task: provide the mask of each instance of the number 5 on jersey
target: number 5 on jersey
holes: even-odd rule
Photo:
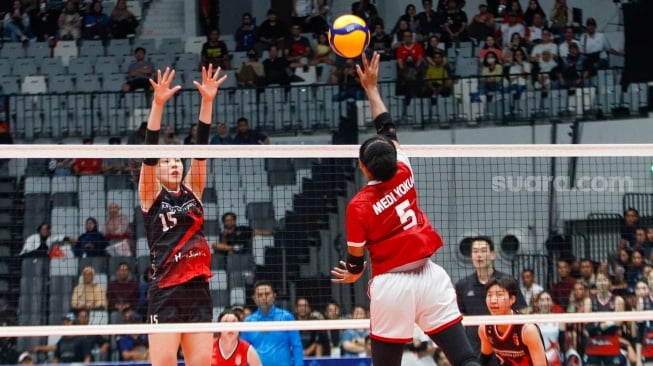
[[[174,212],[170,211],[165,213],[167,214],[165,215],[162,213],[158,214],[162,224],[162,228],[163,232],[166,232],[177,224],[177,218],[174,217]]]
[[[399,217],[400,221],[403,226],[403,230],[407,230],[411,228],[417,224],[417,220],[416,215],[413,209],[409,208],[410,202],[408,200],[403,201],[395,207],[396,212]]]

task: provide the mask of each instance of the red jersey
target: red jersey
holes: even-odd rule
[[[438,249],[443,246],[442,238],[431,226],[427,218],[418,207],[417,196],[414,186],[414,179],[408,158],[403,152],[397,151],[398,169],[394,177],[385,182],[371,181],[355,195],[348,205],[346,213],[346,228],[348,245],[357,247],[366,246],[370,255],[373,276],[385,273],[393,269],[431,256]]]
[[[615,328],[614,334],[606,334],[596,335],[589,338],[585,347],[585,354],[593,356],[611,356],[620,355],[621,351],[619,343],[619,335]],[[615,298],[612,294],[605,303],[600,301],[596,295],[591,297],[592,311],[597,312],[615,311]]]
[[[653,322],[649,321],[641,322],[638,323],[638,332],[639,342],[642,346],[642,355],[646,361],[653,359]],[[643,299],[643,305],[644,311],[653,310],[653,296],[649,295]]]
[[[103,160],[100,158],[82,158],[80,159],[75,159],[74,163],[74,167],[78,174],[100,174],[102,166]]]
[[[421,45],[417,43],[413,43],[412,47],[407,47],[403,44],[399,45],[396,52],[396,58],[405,62],[408,56],[412,56],[413,60],[416,62],[422,58],[424,51]]]
[[[248,358],[247,354],[251,345],[247,342],[241,339],[238,340],[238,343],[235,349],[232,353],[228,355],[224,354],[221,348],[220,349],[219,337],[215,337],[213,343],[213,348],[211,366],[243,366],[248,365]]]

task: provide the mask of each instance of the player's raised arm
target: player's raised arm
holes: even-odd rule
[[[372,116],[377,133],[388,137],[394,141],[397,146],[398,142],[395,125],[383,101],[378,88],[378,77],[380,56],[376,51],[369,62],[365,54],[362,55],[362,69],[359,64],[356,66],[361,85],[367,94],[370,105]]]

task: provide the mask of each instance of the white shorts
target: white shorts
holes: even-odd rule
[[[414,326],[418,326],[429,336],[461,321],[462,317],[457,304],[455,290],[448,275],[442,267],[429,260],[422,268],[414,271],[404,272],[391,272],[376,276],[372,280],[369,285],[370,307],[370,337],[382,341],[394,343],[405,343],[412,342]]]

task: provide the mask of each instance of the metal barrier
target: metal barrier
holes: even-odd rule
[[[492,125],[550,123],[550,119],[581,118],[591,119],[624,118],[638,115],[648,109],[648,84],[633,84],[623,87],[619,83],[620,69],[601,70],[585,86],[573,89],[525,90],[517,92],[508,86],[502,86],[494,91],[483,93],[479,87],[483,80],[477,77],[453,79],[452,93],[448,97],[428,95],[428,90],[422,83],[399,89],[397,82],[381,82],[379,86],[383,99],[399,125],[421,128],[437,127],[442,128],[483,124]],[[126,93],[114,92],[77,92],[73,90],[67,93],[21,94],[5,95],[3,99],[5,117],[10,123],[13,137],[30,141],[39,137],[54,138],[96,136],[125,136],[136,130],[148,117],[151,97],[143,91]],[[347,112],[346,103],[355,102],[356,115],[347,116],[355,120],[359,129],[371,127],[371,114],[368,103],[364,100],[345,99],[337,85],[313,84],[311,85],[270,86],[263,88],[227,88],[219,92],[214,111],[214,122],[224,122],[234,128],[239,117],[248,118],[251,126],[270,134],[296,134],[304,132],[331,131],[338,129],[340,120]],[[184,89],[167,104],[164,113],[164,124],[171,124],[179,135],[185,135],[197,118],[200,101],[200,94],[195,89]]]

